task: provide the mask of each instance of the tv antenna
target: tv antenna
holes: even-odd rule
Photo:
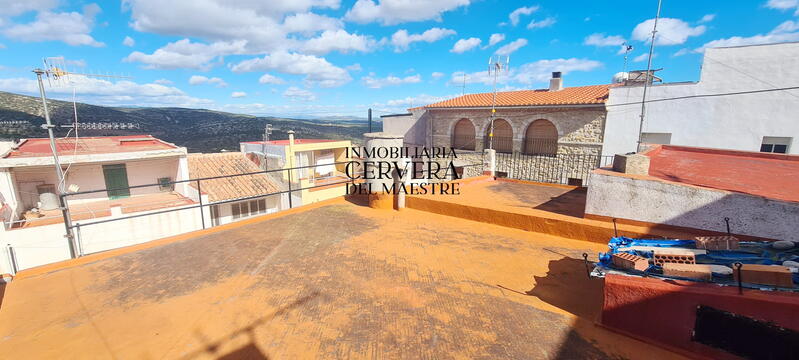
[[[508,71],[509,65],[509,56],[494,55],[489,58],[488,65],[488,73],[490,77],[493,73],[493,86],[492,105],[490,119],[489,144],[489,149],[493,149],[493,142],[494,124],[496,109],[496,101],[497,91],[496,87],[498,78],[501,73]]]
[[[269,141],[269,137],[272,133],[272,125],[270,124],[266,124],[264,130],[262,148],[262,153],[263,159],[262,163],[263,167],[263,170],[267,170],[267,163],[266,165],[267,160],[266,149],[267,141]]]
[[[35,68],[33,71],[37,77],[40,95],[42,101],[45,123],[41,127],[47,130],[58,182],[57,191],[62,196],[66,192],[65,185],[65,177],[59,160],[54,132],[53,130],[56,126],[52,124],[50,117],[43,80],[43,76],[47,77],[49,85],[53,86],[53,83],[69,82],[70,75],[78,75],[90,77],[113,78],[127,78],[113,75],[106,75],[69,72],[66,67],[66,60],[62,57],[52,57],[43,59],[44,68]],[[67,238],[72,259],[77,257],[77,248],[72,230],[71,220],[68,205],[63,196],[59,197],[60,201],[60,206],[64,220]],[[77,121],[76,108],[75,110],[75,121]],[[72,83],[73,87],[73,95],[74,93],[74,83]],[[75,124],[75,129],[77,129],[77,124]]]
[[[657,27],[661,12],[662,0],[658,0],[657,12],[654,21],[651,38],[646,74],[642,92],[641,109],[640,120],[638,132],[638,140],[636,149],[636,153],[642,151],[643,133],[643,128],[645,119],[646,105],[647,92],[650,81],[653,81],[652,72],[652,61],[654,53],[655,44],[657,32]]]
[[[625,72],[627,71],[628,57],[629,53],[634,49],[632,45],[630,45],[626,42],[625,41],[622,45],[624,52],[624,59],[623,72],[627,73]]]

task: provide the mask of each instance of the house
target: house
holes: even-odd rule
[[[799,110],[799,90],[795,89],[799,76],[799,43],[786,43],[719,48],[709,48],[705,52],[699,81],[655,84],[648,88],[646,110],[642,131],[642,143],[661,144],[794,154],[799,154],[799,121],[795,118]],[[603,149],[605,155],[621,154],[636,151],[639,134],[643,81],[611,88],[607,103],[608,109]]]
[[[292,188],[300,191],[292,192],[294,206],[311,203],[344,195],[346,191],[346,182],[350,180],[346,173],[346,164],[350,159],[348,150],[353,144],[348,140],[306,139],[295,139],[293,131],[289,131],[289,140],[278,140],[242,142],[240,146],[241,152],[263,169],[278,169],[299,168],[292,171],[282,171],[282,179],[291,184]],[[265,157],[266,163],[261,163]]]
[[[207,180],[200,180],[199,189],[203,195],[207,195],[210,206],[210,226],[220,225],[262,214],[273,213],[290,207],[288,193],[280,193],[288,188],[283,184],[279,174],[266,174],[243,154],[236,152],[225,152],[227,153],[188,154],[189,173],[192,179],[215,178]],[[198,185],[192,181],[190,187],[197,189]],[[251,175],[235,176],[233,175],[256,173]]]
[[[532,180],[562,182],[574,178],[579,182],[585,180],[588,172],[576,167],[556,172],[550,170],[561,166],[564,158],[570,156],[576,159],[574,163],[598,166],[601,155],[607,110],[605,105],[612,84],[572,87],[563,87],[563,78],[561,72],[553,72],[548,89],[497,92],[495,103],[493,93],[469,94],[408,110],[413,115],[399,114],[383,118],[385,131],[404,135],[406,146],[454,147],[462,164],[480,164],[483,150],[491,147],[501,154],[509,154],[498,157],[498,168],[511,176],[531,169],[534,161],[541,170]],[[491,113],[494,103],[496,111],[493,123],[493,136],[491,136]],[[511,154],[527,155],[511,159]]]
[[[141,210],[143,204],[184,204],[192,202],[183,184],[176,186],[170,182],[187,179],[186,149],[148,135],[65,138],[55,140],[65,179],[64,188],[69,188],[71,193],[109,189],[105,191],[74,195],[66,197],[74,217],[96,217],[108,212],[112,204],[121,207],[123,212]],[[0,160],[0,192],[5,214],[4,221],[6,228],[63,221],[57,204],[42,203],[42,199],[49,199],[45,194],[56,194],[59,187],[49,140],[45,138],[24,139],[7,150]],[[152,186],[128,188],[147,184],[162,184]],[[145,207],[151,210],[155,205]]]
[[[146,242],[164,237],[202,229],[202,218],[196,206],[200,201],[200,195],[185,182],[177,183],[172,182],[188,180],[187,150],[149,135],[61,138],[55,142],[65,181],[62,188],[58,185],[49,139],[43,138],[26,139],[10,145],[0,159],[0,196],[3,224],[0,228],[0,242],[6,245],[6,251],[0,252],[0,271],[10,272],[68,259],[73,257]],[[65,236],[67,230],[57,195],[59,188],[67,189],[64,199],[68,208],[73,238],[69,240]]]

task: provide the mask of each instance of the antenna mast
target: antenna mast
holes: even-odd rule
[[[509,56],[505,56],[495,55],[489,58],[488,67],[488,73],[490,76],[493,72],[494,77],[493,80],[493,84],[492,105],[490,119],[489,144],[489,149],[493,149],[493,142],[494,124],[496,109],[496,100],[497,92],[496,87],[499,74],[504,71],[507,71],[509,64]]]
[[[272,132],[272,125],[270,124],[266,124],[265,126],[263,138],[262,153],[263,158],[262,160],[263,170],[267,170],[267,163],[266,165],[267,160],[266,149],[267,141],[269,141],[269,136]]]
[[[633,50],[633,46],[630,45],[625,42],[621,45],[624,47],[624,60],[623,71],[625,74],[627,70],[628,58],[629,53]]]
[[[643,90],[641,105],[640,123],[639,124],[638,139],[636,152],[640,152],[642,142],[643,126],[645,118],[647,89],[650,81],[652,81],[651,67],[655,44],[658,22],[661,11],[662,0],[658,0],[658,6],[656,16],[654,22],[648,59],[648,61]]]

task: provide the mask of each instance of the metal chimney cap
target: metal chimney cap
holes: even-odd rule
[[[554,79],[560,78],[562,77],[562,73],[559,71],[557,72],[552,72],[552,78],[556,78]]]

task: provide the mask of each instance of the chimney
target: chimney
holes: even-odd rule
[[[558,91],[563,89],[563,81],[561,72],[552,72],[552,77],[550,81],[549,91]]]

